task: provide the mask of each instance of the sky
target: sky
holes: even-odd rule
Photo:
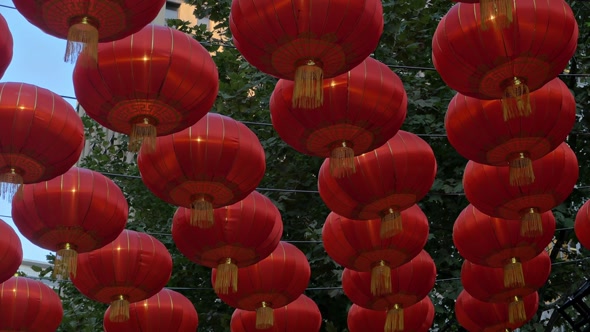
[[[61,96],[74,97],[72,78],[72,72],[75,65],[63,61],[66,44],[65,40],[59,39],[46,34],[28,22],[17,10],[3,6],[14,7],[11,0],[0,0],[0,13],[7,22],[14,41],[13,58],[4,76],[0,78],[0,82],[22,82],[35,85],[49,90]],[[23,247],[24,258],[28,260],[41,261],[46,261],[46,256],[50,251],[37,247],[19,234]],[[0,199],[0,219],[12,226],[18,234],[18,231],[12,221],[10,204]],[[76,100],[69,98],[64,99],[75,106]]]

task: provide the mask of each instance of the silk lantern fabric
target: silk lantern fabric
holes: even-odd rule
[[[424,332],[428,332],[434,321],[435,308],[428,296],[419,302],[411,306],[407,307],[404,311],[404,326],[403,330],[399,330],[395,329],[391,326],[386,325],[387,319],[387,311],[383,310],[374,310],[366,309],[355,304],[350,307],[347,317],[347,323],[349,332],[388,332],[401,331]]]
[[[4,17],[0,14],[0,78],[2,77],[10,64],[12,60],[13,54],[13,39],[12,34],[6,21]]]
[[[574,226],[574,230],[577,238],[580,243],[586,248],[590,248],[590,201],[586,201],[579,209],[576,215]]]
[[[10,225],[0,219],[0,283],[7,280],[17,272],[22,262],[23,258],[22,244],[17,234]]]
[[[476,3],[480,5],[480,21],[481,29],[485,30],[489,28],[496,29],[508,28],[513,21],[514,15],[513,1],[507,0],[452,0],[453,2]]]

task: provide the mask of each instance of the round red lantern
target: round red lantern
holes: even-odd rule
[[[453,0],[454,2],[473,3],[479,4],[480,8],[480,26],[483,31],[490,27],[494,29],[499,29],[508,28],[513,21],[513,1],[507,0]]]
[[[294,83],[288,80],[279,80],[270,99],[271,120],[274,128],[285,142],[298,151],[307,155],[330,158],[331,173],[336,177],[347,176],[355,171],[354,157],[379,147],[396,134],[406,117],[407,97],[403,84],[399,77],[384,64],[368,57],[364,62],[344,74],[323,81],[324,104],[313,112],[292,106]]]
[[[77,162],[84,146],[84,131],[82,122],[72,106],[58,95],[48,90],[28,84],[7,82],[0,85],[0,196],[10,201],[21,185],[45,181],[51,179],[64,173]]]
[[[304,295],[300,295],[297,299],[289,304],[274,311],[274,326],[267,329],[260,329],[256,328],[256,316],[255,312],[245,310],[237,309],[234,312],[231,319],[231,332],[319,332],[322,322],[322,318],[321,313],[316,303],[311,299]]]
[[[542,213],[550,210],[562,203],[572,192],[577,181],[579,169],[576,155],[566,143],[562,143],[559,147],[543,157],[532,162],[532,167],[536,178],[534,183],[527,185],[509,186],[509,168],[485,165],[469,161],[464,171],[463,184],[466,197],[477,209],[486,214],[495,217],[522,221],[521,233],[526,236],[535,236],[543,233],[541,217]]]
[[[492,303],[484,302],[474,298],[464,290],[459,295],[455,304],[455,314],[460,325],[470,331],[482,332],[485,331],[503,331],[516,329],[522,326],[533,318],[537,311],[539,302],[539,297],[537,292],[528,295],[523,298],[525,320],[519,321],[509,315],[508,303]]]
[[[4,282],[14,275],[18,271],[23,259],[23,254],[21,241],[15,231],[6,223],[0,219],[0,237],[0,283]]]
[[[562,72],[575,52],[578,38],[578,26],[570,6],[562,0],[540,2],[533,0],[520,0],[514,3],[515,16],[511,25],[505,29],[500,28],[484,30],[480,29],[480,4],[460,3],[453,6],[439,23],[432,40],[432,56],[434,66],[447,85],[461,94],[480,99],[502,99],[505,119],[530,115],[532,111],[529,99],[529,93],[538,89]]]
[[[567,87],[559,78],[556,78],[530,94],[531,105],[536,110],[531,116],[504,121],[502,114],[502,105],[500,100],[483,100],[466,96],[461,94],[456,94],[449,105],[445,120],[445,124],[448,140],[463,157],[478,163],[496,166],[509,166],[509,180],[511,185],[526,185],[532,183],[535,177],[532,167],[532,161],[541,158],[556,148],[566,139],[574,124],[576,113],[576,103],[574,97]]]
[[[541,215],[543,234],[533,237],[525,237],[519,233],[520,225],[519,221],[489,217],[478,210],[472,205],[468,205],[456,219],[453,230],[453,240],[456,247],[462,257],[471,262],[480,265],[497,268],[504,268],[504,287],[511,288],[525,286],[522,264],[534,258],[546,249],[553,238],[555,227],[555,219],[551,211],[546,212]]]
[[[323,99],[322,79],[331,78],[349,71],[368,57],[376,48],[383,30],[383,8],[380,0],[367,0],[351,2],[346,0],[339,0],[322,3],[302,1],[273,1],[254,2],[247,0],[234,0],[231,5],[230,28],[235,46],[248,62],[261,71],[276,77],[295,81],[293,107],[314,108],[321,106]]]
[[[590,248],[590,200],[584,203],[579,209],[576,215],[574,226],[574,230],[577,238],[580,243],[586,248]]]
[[[435,313],[434,306],[428,296],[427,296],[419,302],[411,306],[407,307],[404,311],[404,330],[397,330],[390,326],[386,325],[387,315],[387,311],[381,310],[381,311],[366,309],[355,304],[352,305],[348,312],[347,320],[348,330],[351,332],[388,332],[401,331],[424,332],[428,332],[433,323]]]
[[[128,213],[128,204],[120,188],[111,180],[97,172],[82,168],[73,167],[68,171],[60,176],[48,181],[23,186],[23,198],[14,200],[12,206],[13,221],[23,236],[36,245],[48,250],[57,251],[54,273],[59,276],[68,278],[70,274],[77,275],[77,254],[91,251],[99,248],[115,240],[123,230],[127,221]]]
[[[156,141],[159,154],[150,154],[142,150],[138,156],[138,166],[144,183],[150,191],[165,202],[191,209],[191,224],[204,229],[213,226],[213,209],[236,203],[243,199],[254,190],[264,176],[266,164],[264,151],[256,135],[242,123],[220,114],[209,113],[192,126],[171,135],[158,137]]]
[[[78,61],[74,70],[73,79],[76,96],[87,115],[103,126],[114,131],[129,135],[129,151],[138,152],[144,141],[148,152],[154,152],[156,136],[168,135],[191,126],[203,117],[212,107],[218,92],[218,72],[215,64],[207,50],[191,36],[171,28],[151,24],[129,37],[99,46],[97,65],[88,67],[83,57]]]
[[[148,234],[128,230],[124,230],[114,241],[99,249],[78,255],[77,276],[71,275],[71,279],[74,285],[82,294],[95,301],[112,304],[109,319],[114,322],[123,322],[129,319],[129,304],[144,300],[158,293],[166,284],[171,276],[172,266],[172,259],[164,244]]]
[[[379,148],[356,157],[354,161],[357,172],[345,178],[335,178],[330,171],[330,160],[326,159],[320,169],[318,179],[318,189],[322,199],[329,209],[338,214],[347,218],[364,220],[381,218],[381,236],[385,238],[393,236],[402,230],[402,224],[400,212],[414,205],[426,195],[434,182],[437,169],[436,159],[430,146],[415,134],[400,130],[395,136]]]
[[[428,238],[429,227],[427,218],[418,205],[413,206],[401,212],[403,230],[392,237],[384,239],[380,238],[380,219],[373,219],[365,221],[348,219],[332,212],[328,216],[323,226],[322,237],[324,247],[328,255],[337,263],[352,270],[366,272],[371,272],[371,290],[374,295],[386,294],[391,292],[391,269],[407,263],[421,252]]]
[[[109,319],[111,308],[109,307],[105,313],[103,322],[104,332],[127,332],[131,331],[152,332],[193,332],[197,330],[198,324],[198,315],[191,301],[181,294],[165,288],[155,295],[147,299],[130,305],[130,319],[124,322],[113,322]]]
[[[82,52],[96,58],[97,44],[121,39],[137,31],[155,19],[161,9],[165,4],[165,0],[110,0],[106,2],[99,1],[89,2],[85,0],[13,0],[14,6],[29,22],[48,34],[61,39],[67,39],[67,46],[64,61],[74,62],[78,54]]]
[[[387,311],[385,327],[393,331],[404,331],[404,309],[409,307],[419,302],[427,296],[434,286],[436,275],[436,268],[434,262],[430,256],[426,251],[423,251],[409,262],[395,269],[391,269],[391,279],[392,289],[390,294],[374,295],[371,291],[371,273],[365,272],[357,272],[345,268],[342,277],[342,284],[344,292],[349,299],[354,303],[366,309],[383,311]]]
[[[236,293],[229,292],[228,294],[216,293],[223,302],[235,308],[256,312],[256,321],[255,325],[257,329],[268,329],[274,326],[274,310],[289,304],[297,299],[305,290],[310,280],[311,270],[305,254],[292,244],[281,241],[277,247],[269,256],[257,263],[238,270],[238,281],[240,286]],[[217,270],[212,269],[212,284],[216,284]]]
[[[62,302],[56,292],[42,282],[23,277],[13,277],[0,284],[0,320],[0,331],[56,331],[61,323],[63,316]]]
[[[11,32],[7,23],[4,17],[0,14],[0,78],[2,77],[10,64],[12,60],[13,54],[13,38]]]
[[[214,210],[214,224],[211,228],[203,229],[192,227],[190,221],[190,209],[179,207],[173,217],[172,232],[173,240],[181,253],[195,263],[212,268],[217,268],[217,276],[214,288],[217,293],[227,294],[230,288],[236,293],[238,286],[238,268],[254,264],[265,258],[275,250],[283,233],[283,225],[280,212],[266,196],[254,191],[242,201]]]

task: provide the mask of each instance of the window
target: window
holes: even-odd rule
[[[166,1],[165,15],[165,19],[178,19],[179,17],[179,10],[180,4],[175,2],[176,1]]]

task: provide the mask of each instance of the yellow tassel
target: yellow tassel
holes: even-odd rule
[[[115,300],[111,303],[110,312],[109,318],[111,322],[124,322],[128,320],[130,316],[129,311],[130,304],[128,300],[126,300],[124,296],[120,295],[117,300]]]
[[[0,197],[7,202],[11,203],[14,196],[22,196],[22,192],[23,180],[22,176],[18,174],[14,168],[11,168],[9,172],[0,175]]]
[[[147,153],[151,153],[155,152],[156,148],[156,142],[157,130],[155,126],[150,123],[149,119],[143,118],[142,122],[132,124],[132,128],[129,140],[128,148],[130,152],[138,152],[141,148]]]
[[[489,26],[496,29],[504,29],[509,27],[513,21],[513,0],[480,0],[480,10],[481,30],[487,30]]]
[[[521,228],[520,232],[522,236],[527,237],[532,237],[541,236],[543,233],[543,227],[541,215],[538,210],[539,209],[534,208],[530,208],[523,216],[521,220]]]
[[[260,307],[256,309],[256,323],[255,325],[256,329],[267,329],[271,328],[274,324],[274,314],[273,310],[270,306],[270,304],[266,302],[262,302]]]
[[[381,218],[381,222],[380,235],[382,239],[392,237],[399,233],[403,230],[401,213],[390,208],[388,211],[388,213]]]
[[[507,121],[514,118],[521,117],[526,117],[532,114],[530,99],[529,88],[525,83],[518,78],[514,77],[511,83],[505,88],[504,95],[501,101],[502,101],[504,120]]]
[[[296,69],[295,76],[292,104],[292,108],[312,109],[320,107],[323,103],[323,69],[315,62],[310,60]]]
[[[519,297],[515,296],[513,301],[509,304],[509,323],[513,324],[520,323],[526,321],[526,312],[524,303]]]
[[[504,288],[511,288],[524,287],[525,285],[524,276],[522,267],[522,263],[517,260],[515,257],[511,258],[511,262],[504,266]]]
[[[218,265],[215,283],[214,288],[215,292],[221,294],[228,294],[231,286],[233,293],[237,292],[238,278],[238,267],[233,262],[231,258],[226,258],[224,262]]]
[[[203,229],[211,228],[214,224],[213,209],[212,203],[204,196],[201,196],[192,203],[191,207],[190,226],[196,226]]]
[[[77,260],[78,254],[72,247],[68,242],[62,249],[58,250],[56,256],[54,266],[54,274],[57,278],[62,279],[69,279],[71,273],[75,278],[77,274]]]
[[[66,51],[64,58],[65,62],[75,63],[79,55],[83,53],[96,63],[97,59],[98,40],[99,38],[96,24],[91,23],[92,19],[88,17],[84,17],[70,26],[68,31]]]
[[[333,148],[331,152],[330,163],[330,169],[331,175],[337,178],[347,177],[356,172],[354,156],[354,150],[348,146],[347,142],[343,141],[340,146]]]
[[[404,331],[404,319],[403,308],[396,303],[393,308],[388,311],[386,318],[385,327],[384,331],[389,332]]]
[[[381,260],[377,265],[373,266],[371,273],[371,293],[376,296],[388,294],[392,293],[391,276],[391,269],[385,261]]]
[[[529,185],[533,183],[535,179],[532,163],[531,159],[525,156],[524,153],[520,153],[516,159],[510,160],[509,165],[509,177],[510,185],[515,186],[520,186]]]

